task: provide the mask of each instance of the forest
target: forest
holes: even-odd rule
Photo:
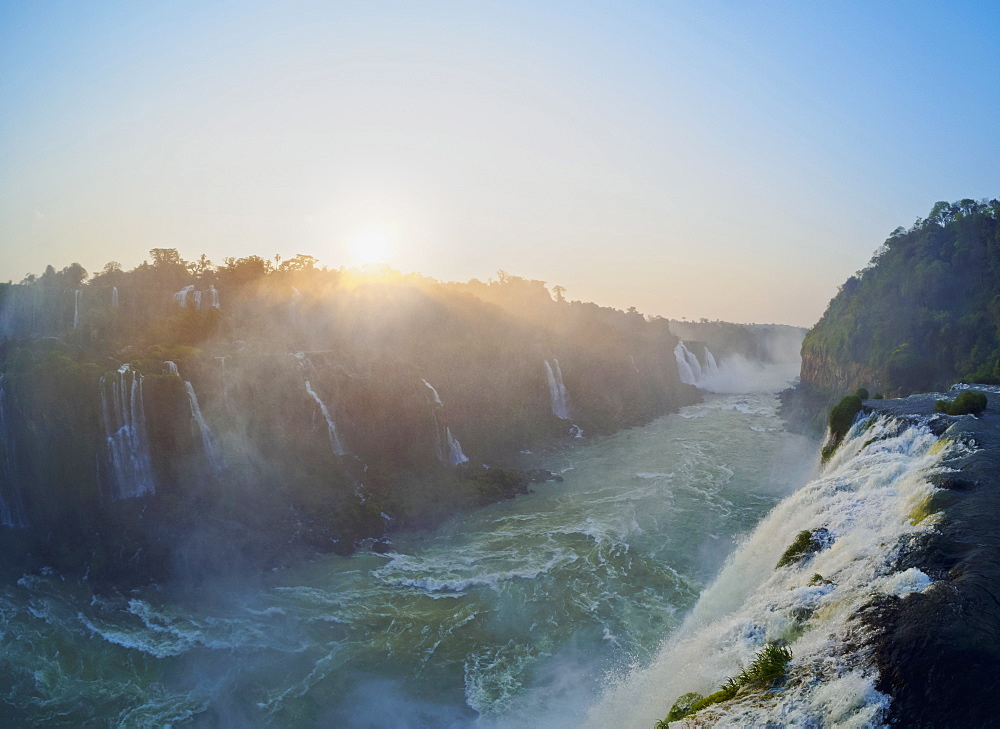
[[[786,403],[799,402],[811,415],[825,410],[844,395],[865,387],[872,395],[901,396],[924,391],[945,390],[958,381],[985,384],[1000,384],[1000,200],[963,200],[953,203],[937,202],[926,218],[918,219],[909,229],[898,227],[876,251],[867,266],[846,280],[803,342],[801,383],[796,393],[786,396]]]
[[[679,341],[664,320],[553,296],[543,283],[500,272],[495,280],[448,284],[383,268],[361,272],[323,268],[309,255],[283,260],[249,256],[214,265],[204,257],[186,262],[175,249],[153,249],[149,259],[130,271],[112,261],[91,278],[78,263],[0,286],[0,493],[5,511],[0,532],[11,565],[75,570],[123,584],[179,573],[194,578],[239,569],[259,570],[316,550],[348,554],[366,540],[374,545],[395,528],[430,528],[456,512],[524,492],[552,476],[524,467],[524,454],[585,433],[591,436],[642,423],[699,399],[697,388],[680,383],[673,351]]]

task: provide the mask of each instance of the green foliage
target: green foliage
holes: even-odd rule
[[[696,693],[684,694],[676,701],[667,717],[656,724],[654,729],[665,729],[670,722],[677,721],[712,705],[726,701],[736,696],[739,691],[745,688],[754,689],[772,688],[786,678],[789,663],[792,658],[792,652],[788,647],[777,643],[769,642],[756,655],[752,663],[736,676],[727,678],[720,690],[706,697],[702,697]]]
[[[828,545],[830,541],[830,532],[824,528],[810,530],[804,530],[798,533],[796,537],[779,559],[776,569],[802,560]]]
[[[875,253],[867,267],[847,280],[803,343],[804,381],[830,391],[852,389],[867,383],[890,395],[945,388],[964,376],[979,382],[1000,381],[1000,255],[1000,201],[963,201],[952,203],[937,202],[928,216],[909,229],[897,229]]]
[[[850,395],[845,397],[835,406],[831,410],[828,422],[829,428],[829,439],[822,451],[823,461],[827,460],[835,451],[846,435],[863,406],[861,398],[857,395]]]
[[[810,580],[808,584],[811,586],[815,586],[827,584],[833,584],[831,580],[824,578],[820,573],[815,573]]]
[[[855,395],[861,400],[865,400],[869,398],[869,393],[868,389],[864,387],[861,387],[856,390]]]
[[[987,406],[987,398],[985,394],[978,392],[964,391],[952,401],[942,399],[935,402],[935,411],[954,416],[968,414],[975,414],[977,415],[985,410]]]
[[[666,718],[656,724],[655,729],[665,729],[670,722],[676,721],[692,713],[695,705],[706,698],[701,694],[696,692],[690,692],[680,696],[671,708]]]

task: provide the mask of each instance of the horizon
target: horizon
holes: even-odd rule
[[[784,1],[751,8],[729,2],[511,5],[457,8],[449,4],[326,4],[307,1],[276,7],[264,2],[138,8],[125,3],[6,5],[0,28],[0,84],[8,101],[0,112],[0,234],[5,239],[0,281],[78,262],[93,275],[110,260],[132,269],[154,248],[175,248],[185,257],[203,252],[218,265],[227,257],[311,255],[332,268],[377,263],[444,281],[486,280],[499,270],[566,288],[568,298],[675,319],[780,323],[810,328],[844,281],[863,266],[891,231],[927,213],[937,200],[996,197],[1000,147],[990,125],[1000,114],[1000,88],[990,71],[1000,65],[1000,50],[992,38],[1000,7],[975,0],[944,8],[926,2],[898,8],[855,4],[805,8]],[[955,154],[964,141],[975,154]]]

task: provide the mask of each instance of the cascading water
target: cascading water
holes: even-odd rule
[[[194,285],[187,285],[177,292],[173,294],[173,298],[178,305],[185,308],[187,305],[188,296],[194,289]]]
[[[0,450],[0,499],[0,525],[13,528],[20,528],[28,525],[24,509],[22,493],[16,469],[15,456],[16,451],[11,426],[9,419],[4,376],[0,374]]]
[[[194,387],[190,381],[184,381],[184,386],[189,402],[193,422],[197,425],[206,459],[213,470],[217,472],[221,470],[223,466],[222,460],[218,450],[213,431],[203,417]],[[173,361],[165,361],[164,363],[170,375],[180,377],[178,366]]]
[[[111,307],[119,307],[119,293],[117,287],[112,287],[111,298]]]
[[[566,420],[570,419],[570,412],[567,392],[563,381],[562,374],[558,359],[553,359],[555,366],[550,365],[549,361],[545,359],[545,364],[547,379],[550,395],[552,413],[558,417]]]
[[[870,656],[863,627],[851,618],[877,595],[902,595],[925,590],[932,580],[918,569],[901,567],[899,558],[920,535],[933,529],[934,519],[919,510],[935,489],[927,479],[950,453],[967,446],[939,439],[928,426],[874,414],[858,421],[820,476],[777,506],[730,558],[714,584],[704,592],[695,608],[649,668],[637,671],[609,693],[590,715],[588,726],[649,726],[665,716],[676,699],[687,692],[714,693],[728,677],[736,675],[767,642],[786,642],[792,652],[789,678],[782,690],[753,692],[705,710],[697,716],[698,726],[837,726],[868,727],[882,723],[889,699],[874,688],[879,674]],[[803,531],[822,535],[816,553],[776,568],[783,551]]]
[[[328,430],[328,435],[332,452],[336,455],[340,456],[345,455],[346,451],[343,447],[336,428],[335,422],[326,405],[316,393],[313,389],[310,381],[306,379],[305,384],[306,391],[319,407],[322,414],[326,422]]]
[[[567,441],[525,463],[563,474],[565,482],[538,485],[534,493],[461,515],[433,531],[393,532],[386,555],[363,550],[348,559],[327,555],[277,571],[267,582],[200,590],[190,601],[157,587],[94,597],[85,582],[43,574],[0,585],[0,647],[8,680],[3,707],[24,725],[248,726],[437,727],[464,729],[576,727],[616,666],[652,660],[663,637],[677,627],[740,534],[748,532],[777,500],[805,479],[790,466],[801,466],[816,449],[807,439],[782,432],[773,395],[708,396],[702,404],[605,438]]]
[[[213,432],[204,419],[199,404],[192,382],[184,381],[184,385],[190,404],[193,419],[198,427],[206,459],[214,471],[221,471],[223,464],[215,440]]]
[[[73,328],[76,329],[80,326],[79,325],[80,305],[82,296],[82,290],[76,290],[74,297],[75,304],[74,309],[74,313]]]
[[[208,292],[210,297],[209,302],[209,306],[216,309],[220,308],[219,293],[214,285],[210,285]]]
[[[142,375],[132,370],[129,365],[123,365],[113,376],[100,378],[102,414],[107,446],[106,459],[113,486],[112,499],[136,498],[155,491],[155,481],[151,461],[142,394]]]
[[[554,368],[548,360],[544,361],[548,386],[550,393],[551,412],[562,420],[570,420],[570,410],[568,393],[564,383],[560,365],[558,359],[553,358]],[[583,430],[571,421],[570,426],[570,433],[577,438],[583,438]]]
[[[190,292],[194,303],[194,308],[198,310],[202,310],[202,292],[197,290]]]
[[[443,410],[443,403],[435,388],[425,380],[420,380],[428,389],[433,399],[432,408],[434,419],[438,459],[445,465],[455,466],[467,462],[468,458],[464,453],[458,440],[452,434],[449,427],[445,425],[439,415]]]

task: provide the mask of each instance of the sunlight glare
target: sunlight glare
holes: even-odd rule
[[[383,230],[373,229],[365,229],[355,234],[348,239],[348,247],[353,261],[355,265],[363,266],[386,263],[392,253],[394,241],[393,236]]]

